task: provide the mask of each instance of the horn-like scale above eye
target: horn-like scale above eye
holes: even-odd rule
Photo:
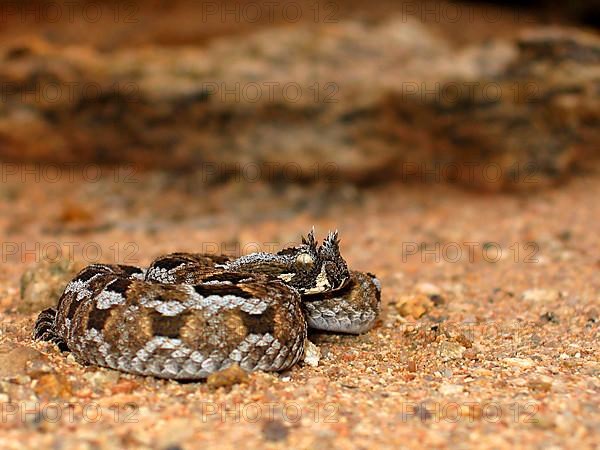
[[[306,253],[299,253],[296,258],[296,262],[297,264],[302,266],[311,267],[314,263],[314,259],[310,254]]]

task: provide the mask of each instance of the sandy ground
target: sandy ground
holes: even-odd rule
[[[0,278],[0,448],[155,448],[159,449],[226,448],[466,448],[470,447],[597,448],[600,444],[600,367],[598,348],[600,316],[600,244],[598,240],[600,217],[600,173],[588,173],[564,186],[526,194],[481,194],[446,185],[390,185],[366,189],[326,182],[310,187],[240,182],[209,188],[194,178],[141,173],[126,169],[100,169],[103,176],[61,173],[56,183],[54,175],[5,174],[0,190],[0,232],[3,244]],[[375,329],[361,336],[313,334],[309,337],[322,351],[317,368],[302,363],[282,374],[253,373],[245,383],[216,389],[204,383],[180,383],[133,376],[95,367],[84,367],[49,344],[32,342],[29,337],[36,313],[24,313],[18,285],[24,270],[57,256],[83,263],[99,261],[146,264],[156,255],[174,250],[243,253],[259,250],[275,250],[296,241],[314,225],[319,235],[337,227],[342,239],[342,251],[351,267],[376,273],[383,283],[382,315]]]

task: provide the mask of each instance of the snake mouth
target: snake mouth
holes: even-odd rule
[[[317,299],[327,298],[338,295],[337,294],[351,284],[351,277],[345,277],[341,282],[334,287],[325,290],[311,289],[305,290],[301,293],[304,298],[309,301]]]
[[[346,277],[342,279],[342,280],[337,286],[332,289],[332,291],[337,291],[342,289],[346,287],[349,283],[350,279],[349,277]]]

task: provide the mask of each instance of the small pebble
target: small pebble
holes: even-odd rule
[[[115,385],[119,379],[120,375],[119,372],[111,370],[94,370],[96,371],[86,373],[82,376],[95,388],[98,389],[102,389],[108,385]]]
[[[555,314],[552,312],[546,312],[540,316],[540,320],[544,322],[555,323],[559,323],[559,321]]]
[[[139,385],[136,381],[130,380],[121,380],[113,386],[111,386],[110,390],[112,394],[128,394],[135,390]]]
[[[463,334],[462,333],[457,336],[456,336],[455,340],[463,346],[468,349],[472,347],[472,341]]]
[[[64,375],[55,373],[47,374],[40,377],[34,388],[35,393],[42,398],[66,398],[72,396],[72,387]]]
[[[12,378],[22,376],[26,373],[26,368],[35,366],[42,367],[47,364],[47,358],[41,353],[34,349],[22,345],[6,342],[0,345],[0,378]]]
[[[25,371],[29,376],[33,378],[37,378],[44,374],[51,373],[53,370],[44,358],[37,358],[27,361]]]
[[[428,296],[429,297],[438,296],[442,296],[442,292],[440,288],[433,284],[425,282],[418,284],[415,289],[417,292]]]
[[[451,378],[453,375],[454,374],[452,370],[448,368],[445,368],[441,373],[442,376],[446,378]]]
[[[38,312],[46,308],[55,306],[58,300],[67,284],[77,273],[83,266],[83,264],[74,262],[68,259],[63,259],[56,261],[51,261],[43,260],[23,273],[20,280],[20,294],[21,300],[17,306],[17,310],[22,313],[27,313]]]
[[[439,354],[444,361],[456,359],[461,359],[463,356],[466,349],[461,345],[455,342],[445,341],[440,343],[439,350]]]
[[[538,379],[530,380],[527,384],[529,388],[535,391],[544,392],[548,392],[550,391],[552,387],[552,381],[546,378],[536,378]]]
[[[242,369],[236,364],[235,364],[227,368],[209,375],[207,379],[207,386],[213,389],[221,387],[229,387],[236,384],[247,383],[249,378],[248,373]]]
[[[424,294],[413,295],[403,296],[398,299],[394,306],[401,316],[410,316],[415,319],[418,319],[433,309],[434,305],[430,298]]]
[[[321,353],[320,348],[310,341],[306,339],[304,354],[304,363],[312,367],[317,367],[319,363],[321,357]]]
[[[466,350],[463,355],[465,359],[476,360],[477,358],[477,353],[474,349],[470,348]]]
[[[417,366],[415,361],[413,360],[409,360],[408,363],[408,371],[413,373],[417,371]]]
[[[266,422],[263,426],[262,433],[265,440],[275,442],[286,440],[289,434],[289,429],[282,421],[278,420],[271,420]]]
[[[529,289],[524,292],[522,297],[524,301],[537,302],[551,302],[559,300],[561,298],[561,294],[559,290],[539,289]]]
[[[443,384],[438,389],[441,394],[447,396],[459,394],[463,392],[464,391],[464,387],[460,385],[452,384]]]
[[[517,358],[504,358],[503,360],[507,365],[515,367],[526,368],[530,368],[535,366],[535,364],[531,359]]]

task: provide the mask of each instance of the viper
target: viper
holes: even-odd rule
[[[302,358],[308,328],[344,333],[361,334],[372,328],[379,314],[381,286],[375,275],[349,269],[340,253],[338,233],[329,233],[321,245],[317,244],[313,229],[299,245],[273,253],[258,252],[236,258],[221,255],[174,253],[158,257],[145,269],[125,265],[93,264],[83,269],[66,287],[56,306],[40,313],[34,328],[34,338],[54,342],[62,350],[72,352],[78,361],[136,374],[175,379],[200,379],[235,364],[246,370],[282,371],[291,367]]]

